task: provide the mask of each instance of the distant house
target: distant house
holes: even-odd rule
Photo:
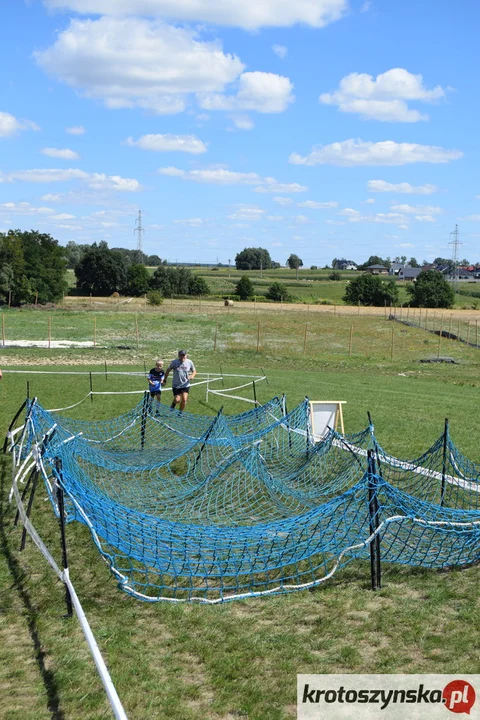
[[[400,273],[398,272],[405,267],[404,264],[400,263],[393,262],[390,267],[387,274],[396,276]]]
[[[423,268],[402,267],[398,274],[398,279],[406,281],[415,281],[420,273],[425,269]]]
[[[386,274],[388,274],[388,268],[379,264],[375,264],[365,268],[365,271],[373,275]]]
[[[347,270],[357,270],[357,264],[352,261],[339,261],[336,265],[337,269],[344,271]]]

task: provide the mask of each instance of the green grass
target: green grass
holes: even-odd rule
[[[282,720],[295,717],[296,673],[359,672],[478,673],[479,667],[480,619],[478,605],[478,568],[446,572],[384,566],[384,588],[374,594],[369,588],[368,564],[353,563],[316,591],[210,607],[142,604],[121,593],[98,554],[85,527],[71,524],[67,529],[71,576],[130,720],[152,718],[178,720]],[[423,330],[392,324],[381,317],[317,315],[307,312],[289,313],[169,314],[160,311],[138,316],[139,342],[137,349],[134,313],[52,312],[52,338],[90,339],[95,316],[99,347],[85,350],[0,349],[4,378],[0,385],[0,429],[3,435],[13,414],[24,399],[27,376],[9,373],[8,369],[47,369],[59,372],[79,363],[85,371],[122,368],[141,370],[158,356],[170,357],[185,344],[199,371],[248,373],[267,373],[269,384],[259,383],[257,391],[260,402],[286,391],[290,409],[307,394],[312,399],[347,400],[344,411],[347,433],[365,427],[369,409],[381,444],[396,455],[410,458],[424,451],[442,432],[444,417],[449,416],[453,438],[467,456],[479,462],[478,427],[479,351],[444,338],[440,352],[455,357],[457,365],[424,365],[419,360],[437,353],[439,339]],[[107,702],[77,621],[64,619],[64,590],[32,542],[19,554],[20,528],[13,528],[14,510],[7,502],[11,470],[7,458],[2,464],[0,495],[0,717],[10,720],[54,718],[95,720],[110,717]],[[30,389],[47,408],[74,403],[89,391],[88,376],[30,375]],[[7,337],[45,337],[47,313],[12,310],[6,314]],[[42,489],[37,495],[31,516],[42,537],[60,561],[58,524]],[[86,418],[108,418],[129,408],[134,396],[99,396],[78,406],[71,415]],[[213,414],[223,403],[228,413],[243,411],[248,405],[211,396],[207,406],[203,389],[191,391],[190,411]],[[94,389],[145,389],[144,379],[107,375],[94,375]],[[354,328],[351,356],[348,348],[352,323]],[[307,347],[303,353],[304,331],[308,322]],[[391,357],[392,326],[395,332],[393,361]],[[217,322],[217,352],[212,351]],[[259,322],[261,344],[256,352]]]

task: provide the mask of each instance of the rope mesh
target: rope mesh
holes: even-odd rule
[[[53,506],[57,510],[51,482],[53,475],[65,490],[67,520],[85,523],[123,590],[144,600],[218,602],[255,595],[289,592],[319,584],[354,559],[368,559],[372,524],[380,538],[382,561],[433,568],[471,564],[480,558],[480,466],[464,458],[446,431],[422,457],[407,461],[392,457],[377,442],[372,426],[354,435],[341,435],[330,429],[320,443],[312,442],[307,399],[286,415],[282,397],[237,416],[225,416],[221,410],[215,418],[176,411],[145,398],[124,415],[102,422],[74,420],[45,410],[38,402],[27,403],[27,421],[22,439],[22,457],[44,446],[40,465]],[[369,486],[374,483],[378,509],[373,519],[369,510]],[[374,452],[376,471],[367,466],[367,451]]]

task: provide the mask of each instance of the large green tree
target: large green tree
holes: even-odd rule
[[[66,262],[64,256],[64,250],[51,235],[34,231],[11,230],[6,233],[0,233],[0,302],[6,302],[9,297],[12,304],[16,305],[26,302],[32,302],[36,296],[39,303],[54,302],[58,301],[67,289],[66,272]]]
[[[451,284],[443,277],[442,273],[435,270],[427,270],[421,272],[414,283],[407,285],[407,291],[411,296],[411,304],[417,307],[434,308],[449,308],[453,306],[455,298],[455,291]]]
[[[382,306],[386,303],[387,305],[396,303],[398,300],[398,288],[394,280],[384,280],[377,276],[365,274],[352,281],[347,285],[343,300],[348,304],[355,305],[359,304],[367,306]]]
[[[261,248],[246,248],[236,255],[235,260],[236,268],[240,270],[252,270],[267,269],[271,268],[272,262],[268,250]]]
[[[127,290],[128,294],[138,297],[147,293],[150,287],[150,275],[144,264],[134,263],[127,268]]]
[[[287,260],[287,264],[290,269],[294,269],[297,270],[301,267],[303,267],[303,262],[299,256],[295,254],[291,254]]]
[[[98,244],[94,243],[84,255],[75,268],[75,273],[77,280],[77,287],[80,291],[100,296],[107,296],[115,292],[124,292],[127,287],[127,268],[125,260],[122,254],[109,249],[107,243],[103,241]]]

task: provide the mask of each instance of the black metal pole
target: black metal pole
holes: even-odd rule
[[[257,401],[256,388],[255,381],[252,382],[253,390],[253,395],[255,404],[255,408],[258,405]]]
[[[61,534],[62,556],[63,569],[68,570],[68,562],[66,542],[65,523],[64,496],[63,489],[61,485],[62,475],[62,464],[60,458],[55,458],[55,465],[58,477],[56,480],[56,485],[57,501]],[[73,610],[71,597],[69,589],[67,585],[65,585],[65,597],[68,617],[73,616]]]
[[[144,450],[145,438],[145,434],[147,418],[149,402],[149,392],[145,390],[142,410],[141,423],[141,449]]]
[[[368,450],[368,468],[367,472],[368,484],[369,518],[369,525],[370,537],[374,536],[377,526],[375,507],[376,507],[375,500],[374,462],[372,450]],[[370,541],[370,558],[371,580],[372,589],[375,590],[379,587],[377,574],[379,563],[377,556],[378,545],[376,541],[377,535]]]
[[[31,472],[28,478],[21,495],[22,504],[25,498],[29,488],[32,480],[35,473],[38,472],[36,467],[34,467]],[[18,523],[20,517],[20,513],[19,509],[17,509],[14,520],[13,526],[16,527]]]
[[[18,418],[27,404],[27,400],[25,400],[15,415],[10,424],[4,441],[3,452],[5,455],[8,449],[9,434],[12,430]]]
[[[107,363],[106,358],[104,362],[105,372],[105,378],[106,382],[108,380],[107,371]]]
[[[197,463],[200,459],[203,451],[209,438],[215,427],[223,411],[224,406],[222,406],[218,412],[217,415],[210,426],[204,438],[202,445],[194,463],[194,470],[196,467]]]
[[[263,368],[261,368],[261,371],[263,375],[265,378],[266,383],[269,387],[269,384],[268,377],[267,377],[265,372]]]
[[[26,510],[26,517],[29,518],[31,513],[32,506],[38,481],[39,473],[36,467],[29,479],[29,483],[32,479],[32,487]],[[27,530],[24,524],[21,540],[19,551],[23,551],[26,543]],[[22,497],[22,501],[26,491],[26,487]]]
[[[441,501],[440,503],[442,507],[444,506],[446,483],[446,474],[447,456],[448,440],[449,422],[447,417],[445,420],[444,434],[443,451],[442,472],[441,495]]]
[[[91,401],[93,402],[93,387],[92,374],[90,370],[89,374],[90,392]]]
[[[26,396],[28,400],[30,397],[30,384],[28,380],[27,381],[27,385]]]
[[[380,523],[379,515],[378,492],[378,479],[375,464],[375,460],[372,456],[373,488],[374,493],[373,498],[374,524],[376,533],[374,542],[375,546],[376,574],[377,589],[381,589],[381,562],[380,539],[380,535],[378,531]],[[375,442],[375,448],[378,456],[378,447]]]

